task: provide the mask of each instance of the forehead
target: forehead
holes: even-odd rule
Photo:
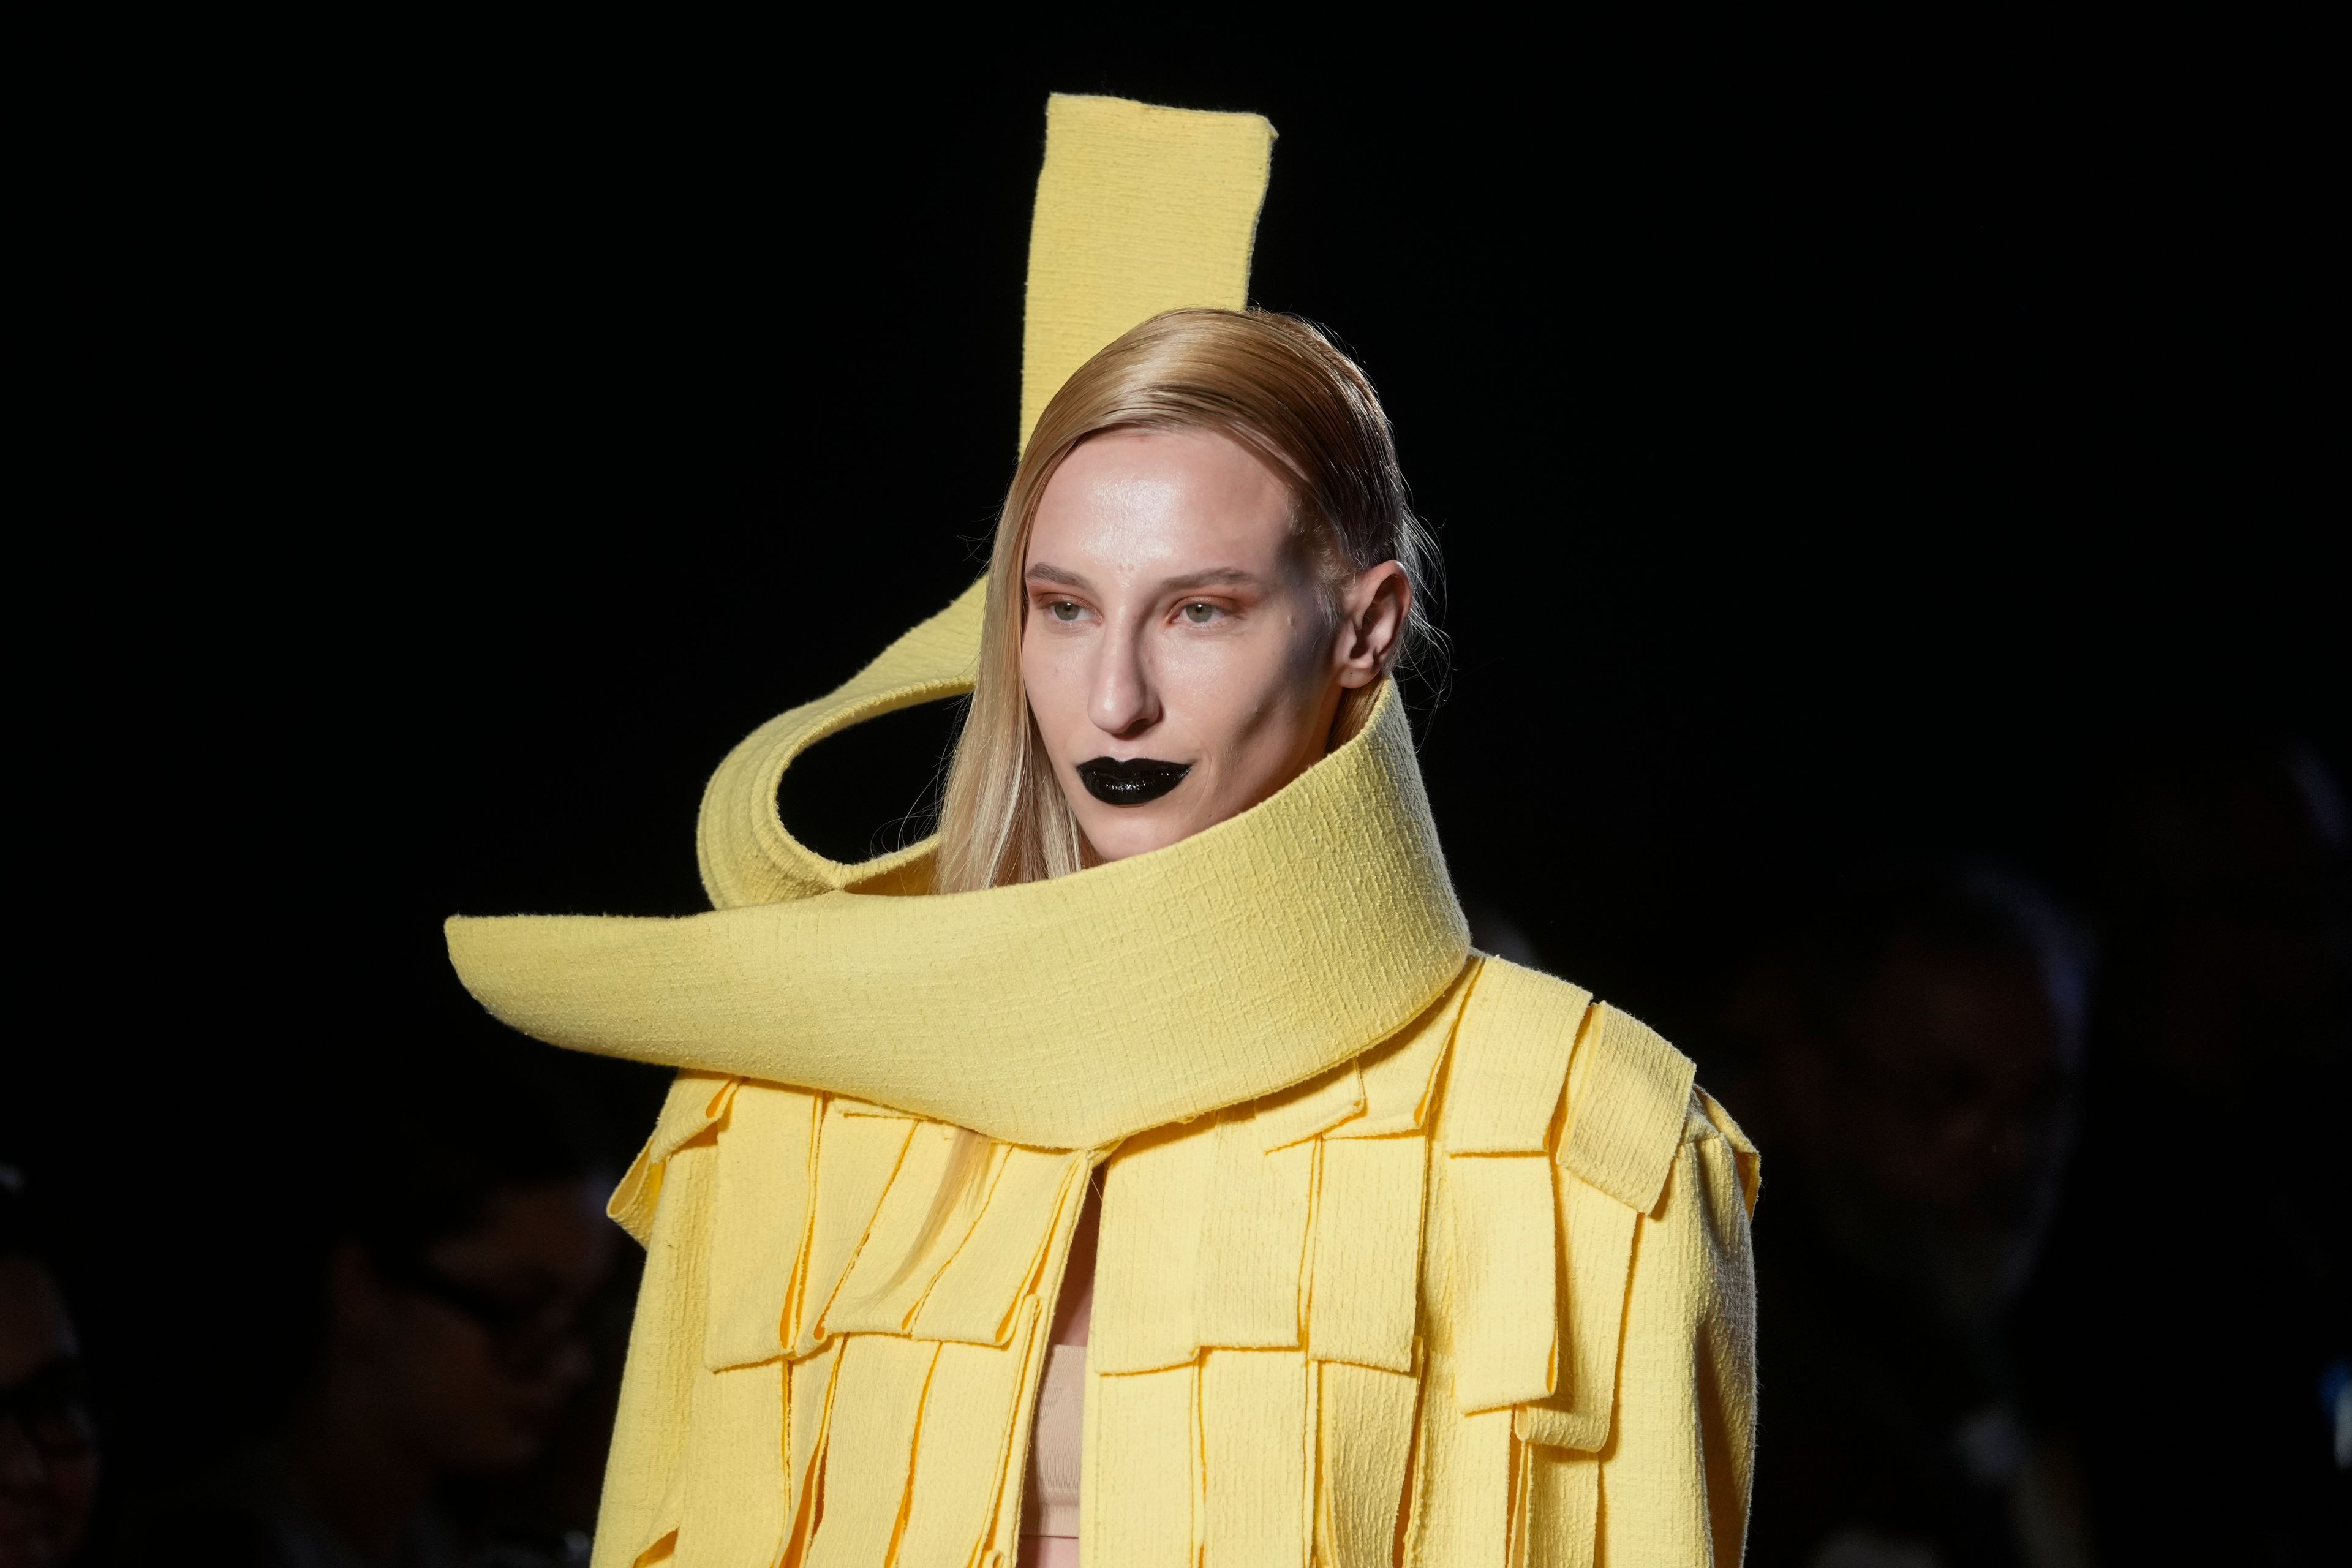
[[[1267,464],[1234,440],[1212,431],[1111,431],[1083,443],[1065,458],[1040,500],[1032,526],[1027,563],[1118,571],[1217,564],[1263,570],[1281,559],[1293,535],[1291,492]]]

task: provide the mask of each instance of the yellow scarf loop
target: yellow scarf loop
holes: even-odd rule
[[[978,588],[906,637],[834,694],[772,720],[734,751],[708,787],[699,833],[705,881],[719,910],[684,919],[523,917],[449,921],[449,953],[466,984],[490,1011],[525,1033],[563,1047],[837,1092],[1035,1147],[1087,1148],[1263,1096],[1353,1058],[1415,1017],[1454,979],[1468,957],[1466,926],[1449,883],[1399,700],[1389,692],[1364,731],[1261,805],[1168,848],[1054,880],[953,896],[887,896],[925,884],[932,842],[857,867],[828,861],[796,843],[776,818],[776,786],[793,760],[818,739],[881,712],[968,688],[981,620]]]

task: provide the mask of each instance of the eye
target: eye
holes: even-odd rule
[[[1183,605],[1180,613],[1190,625],[1203,626],[1211,624],[1224,614],[1223,607],[1205,602],[1192,602]]]
[[[1081,619],[1084,614],[1083,606],[1071,600],[1053,600],[1046,603],[1044,607],[1047,617],[1060,624],[1072,624]]]

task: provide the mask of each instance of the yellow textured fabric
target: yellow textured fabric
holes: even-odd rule
[[[763,1363],[784,1353],[782,1314],[801,1258],[813,1173],[818,1097],[748,1084],[731,1098],[718,1160],[712,1231],[709,1316],[705,1333],[706,1361],[713,1370]]]
[[[1550,1161],[1543,1155],[1474,1155],[1456,1156],[1449,1170],[1454,1216],[1452,1240],[1460,1324],[1454,1397],[1465,1413],[1503,1408],[1549,1398],[1556,1385],[1559,1320],[1556,1306],[1555,1208]]]
[[[759,1365],[732,1367],[696,1381],[683,1478],[684,1483],[675,1561],[678,1568],[731,1568],[739,1543],[772,1560],[782,1550],[791,1500],[789,1489],[777,1484],[786,1451],[787,1368],[780,1354],[776,1359]]]
[[[1591,994],[1553,977],[1514,966],[1496,966],[1484,973],[1465,1002],[1467,1052],[1473,1052],[1455,1096],[1449,1147],[1459,1153],[1536,1153],[1547,1152],[1549,1129]]]
[[[1456,980],[1467,953],[1466,928],[1447,880],[1402,705],[1387,691],[1369,728],[1261,805],[1168,848],[1055,880],[944,897],[877,897],[837,891],[677,920],[536,916],[449,921],[448,947],[461,979],[489,1009],[524,1033],[573,1048],[830,1089],[1037,1146],[1084,1149],[1286,1088],[1342,1064],[1417,1017]],[[1334,992],[1318,978],[1345,973],[1349,984]]]
[[[1665,1180],[1676,1142],[1670,1131],[1684,1121],[1694,1084],[1695,1065],[1636,1019],[1603,1005],[1587,1026],[1591,1037],[1571,1066],[1570,1104],[1576,1109],[1559,1152],[1559,1162],[1587,1182],[1641,1212],[1652,1208]]]
[[[1019,1326],[1022,1353],[1011,1354],[965,1342],[941,1345],[924,1408],[907,1521],[896,1561],[908,1568],[962,1568],[971,1561],[976,1542],[986,1540],[997,1501],[993,1488],[971,1484],[971,1478],[1003,1474],[1013,1434],[1003,1415],[1020,1397],[1031,1340],[1039,1321],[1035,1302],[1024,1303]]]
[[[1318,1363],[1321,1382],[1318,1456],[1318,1549],[1333,1568],[1388,1568],[1391,1564],[1412,1448],[1420,1384],[1415,1377],[1339,1363]]]
[[[452,921],[450,952],[467,984],[501,1017],[558,1044],[677,1065],[681,1075],[612,1210],[648,1250],[594,1553],[594,1565],[1004,1564],[1017,1547],[1023,1475],[1050,1322],[1090,1172],[1105,1180],[1083,1452],[1082,1547],[1089,1567],[1270,1563],[1423,1565],[1736,1563],[1747,1511],[1755,1393],[1748,1225],[1756,1152],[1657,1036],[1567,984],[1470,953],[1394,694],[1365,731],[1261,806],[1169,849],[1041,885],[930,898],[929,844],[854,866],[807,852],[774,816],[778,780],[806,745],[868,716],[968,688],[980,622],[977,590],[905,637],[839,690],[762,726],[724,762],[704,796],[698,853],[716,913],[686,921]],[[1168,303],[1239,303],[1270,132],[1256,120],[1056,100],[1033,248],[1027,403],[1139,313]],[[924,1224],[957,1124],[996,1140],[971,1200],[941,1228]]]
[[[1209,1187],[1204,1203],[1192,1307],[1193,1334],[1202,1344],[1254,1349],[1292,1349],[1300,1342],[1299,1289],[1311,1204],[1316,1150],[1311,1142],[1287,1144],[1269,1152],[1261,1149],[1255,1119],[1228,1114],[1218,1124]]]
[[[1383,1139],[1327,1142],[1323,1147],[1315,1212],[1311,1293],[1307,1315],[1309,1348],[1319,1360],[1346,1362],[1397,1372],[1413,1371],[1419,1243],[1428,1142],[1418,1135]]]
[[[1556,1293],[1561,1305],[1563,1354],[1556,1373],[1556,1386],[1549,1397],[1521,1403],[1516,1424],[1517,1434],[1524,1440],[1559,1448],[1598,1451],[1608,1439],[1623,1310],[1636,1214],[1564,1170],[1556,1175]]]
[[[1207,1563],[1305,1563],[1314,1497],[1307,1478],[1313,1452],[1308,1359],[1300,1352],[1222,1349],[1203,1352],[1199,1377],[1205,1510],[1201,1533]]]
[[[1198,1254],[1217,1142],[1215,1122],[1146,1134],[1121,1152],[1116,1181],[1107,1184],[1095,1280],[1095,1325],[1090,1332],[1088,1368],[1095,1374],[1141,1373],[1192,1362],[1200,1346],[1193,1316]]]
[[[1090,1169],[1108,1162],[1087,1416],[1087,1549],[1091,1562],[1389,1562],[1454,1563],[1735,1561],[1745,1522],[1752,1430],[1752,1298],[1747,1232],[1754,1153],[1718,1105],[1686,1089],[1681,1122],[1660,1131],[1646,1097],[1612,1111],[1577,1098],[1630,1079],[1639,1098],[1683,1074],[1646,1030],[1586,1031],[1549,1120],[1565,1152],[1577,1126],[1606,1127],[1620,1172],[1666,1171],[1654,1203],[1639,1211],[1547,1153],[1487,1153],[1499,1091],[1531,1070],[1497,1046],[1575,1026],[1552,1009],[1567,993],[1491,959],[1474,961],[1460,986],[1491,1005],[1462,1011],[1424,1094],[1416,1131],[1352,1138],[1349,1121],[1267,1150],[1258,1122],[1297,1100],[1290,1092],[1086,1152],[995,1147],[970,1221],[950,1224],[912,1271],[913,1195],[937,1190],[949,1128],[864,1105],[745,1082],[710,1121],[633,1180],[657,1184],[651,1247],[598,1552],[607,1565],[656,1551],[692,1563],[971,1563],[1012,1548],[1043,1337]],[[741,1168],[787,1194],[747,1269],[712,1258]],[[719,1369],[708,1347],[765,1348],[748,1325],[767,1325],[791,1355]],[[717,1096],[697,1080],[661,1136],[695,1126]],[[1367,1052],[1369,1085],[1381,1052],[1431,1052],[1426,1017],[1408,1038]],[[815,1173],[812,1191],[772,1179],[782,1150]],[[1604,1058],[1611,1039],[1631,1042],[1632,1065]]]
[[[1269,170],[1275,129],[1259,115],[1189,112],[1105,97],[1055,95],[1048,100],[1046,154],[1036,194],[1029,260],[1020,437],[1024,445],[1050,398],[1082,363],[1136,324],[1169,309],[1197,306],[1239,309],[1245,303],[1250,251]]]

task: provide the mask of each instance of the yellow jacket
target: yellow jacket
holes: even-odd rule
[[[715,912],[685,920],[452,920],[452,962],[491,1010],[541,1039],[684,1069],[612,1210],[649,1248],[596,1542],[596,1565],[999,1564],[1011,1561],[1045,1335],[1088,1172],[1108,1163],[1086,1412],[1083,1550],[1090,1564],[1737,1563],[1744,1536],[1753,1422],[1752,1149],[1654,1033],[1566,983],[1468,951],[1399,706],[1387,696],[1366,730],[1261,806],[1165,850],[1043,884],[926,897],[929,846],[846,867],[799,847],[774,816],[775,785],[798,752],[850,722],[968,688],[981,612],[976,587],[828,697],[773,720],[731,753],[706,793],[699,845]],[[1046,238],[1058,151],[1160,190],[1171,145],[1213,172],[1264,121],[1057,99],[1037,222]],[[974,1200],[913,1257],[959,1125],[992,1140]],[[1040,244],[1032,256],[1030,368],[1041,362],[1039,266],[1071,249]]]

